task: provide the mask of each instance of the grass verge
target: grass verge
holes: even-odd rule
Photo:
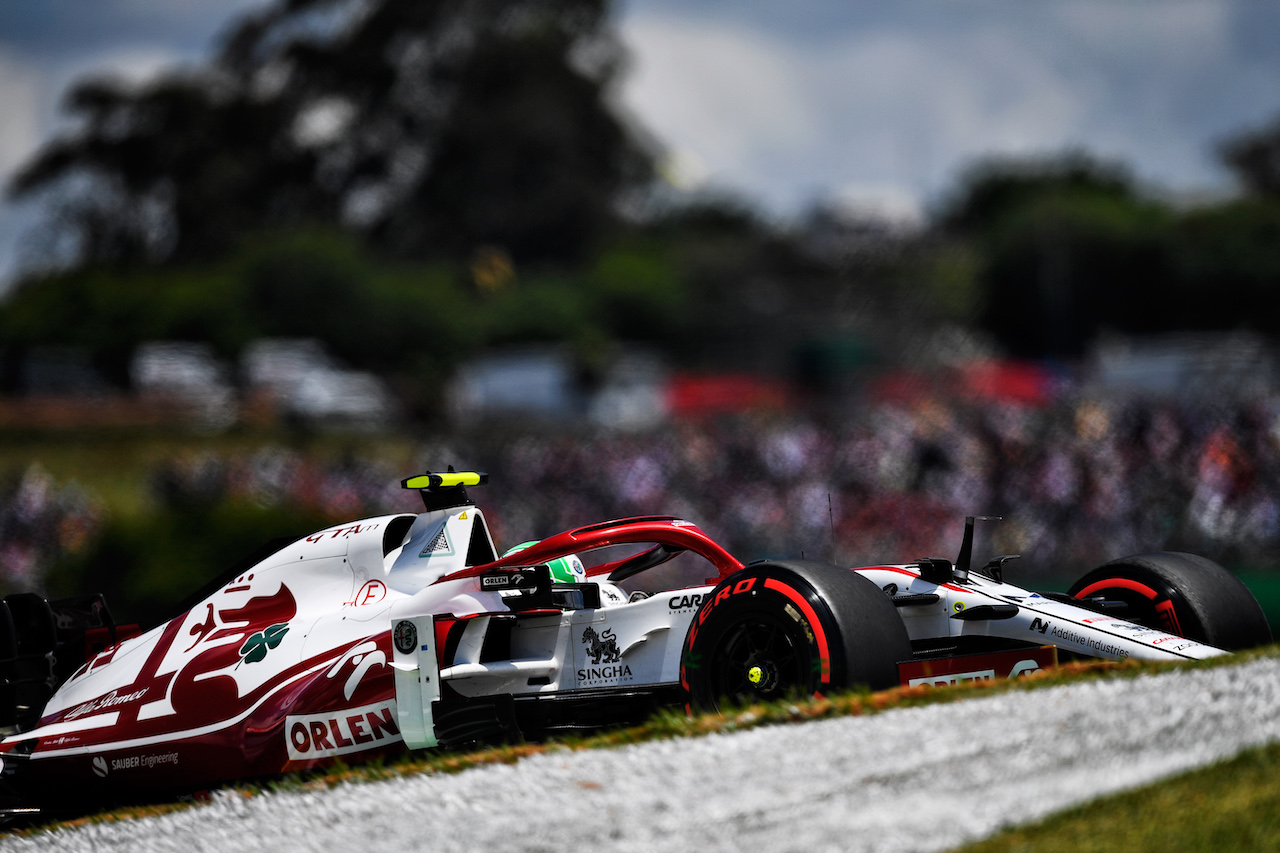
[[[1120,794],[1087,803],[1028,826],[1006,830],[989,839],[960,849],[965,853],[1013,853],[1020,850],[1047,853],[1132,853],[1136,851],[1161,851],[1167,853],[1217,853],[1221,851],[1272,851],[1280,849],[1280,743],[1247,750],[1233,759]]]
[[[764,725],[789,724],[842,717],[870,715],[894,709],[962,701],[1015,690],[1033,690],[1105,678],[1125,678],[1176,670],[1236,665],[1264,657],[1280,657],[1280,646],[1272,646],[1223,658],[1182,663],[1092,661],[1067,664],[1010,681],[975,682],[945,688],[901,687],[875,693],[857,692],[814,699],[745,706],[724,713],[689,716],[675,709],[661,712],[640,726],[539,743],[510,744],[465,751],[424,750],[408,753],[393,761],[350,766],[339,764],[316,772],[288,775],[256,783],[231,785],[223,790],[246,798],[290,791],[322,790],[346,783],[365,783],[429,773],[456,773],[485,765],[514,763],[526,757],[552,751],[614,748],[673,737],[694,737],[745,730]],[[11,829],[9,835],[27,835],[97,823],[157,816],[192,807],[208,801],[210,795],[206,792],[177,801],[119,808],[87,816]]]

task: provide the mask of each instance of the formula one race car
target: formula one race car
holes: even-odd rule
[[[1008,555],[971,569],[974,519],[968,519],[959,557],[850,569],[808,561],[762,561],[744,565],[689,521],[663,516],[631,518],[571,530],[498,556],[484,516],[466,493],[487,475],[449,472],[409,478],[403,485],[421,491],[426,512],[378,517],[336,526],[278,546],[218,580],[194,606],[143,633],[113,623],[100,595],[50,602],[31,594],[9,596],[0,608],[0,727],[0,783],[13,801],[29,806],[170,792],[420,749],[637,722],[662,705],[712,710],[733,703],[844,690],[1013,676],[1053,664],[1057,651],[1100,658],[1198,659],[1272,640],[1259,604],[1233,575],[1205,559],[1185,554],[1147,554],[1111,562],[1083,577],[1067,594],[1037,594],[1003,582]],[[621,584],[676,557],[699,560],[706,580],[698,585],[628,593]]]

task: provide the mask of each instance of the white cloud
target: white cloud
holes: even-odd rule
[[[626,85],[626,105],[641,114],[660,137],[680,140],[676,147],[690,151],[714,174],[724,169],[731,170],[757,149],[789,149],[812,137],[818,131],[800,105],[804,95],[803,80],[797,79],[786,57],[769,38],[753,31],[660,19],[639,19],[626,31],[626,41],[639,59]]]
[[[1046,30],[1054,34],[1054,41],[1069,43],[1114,55],[1122,54],[1137,62],[1155,62],[1168,66],[1172,51],[1177,53],[1180,64],[1216,57],[1230,50],[1231,4],[1201,0],[1159,0],[1155,2],[1116,2],[1112,0],[1074,0],[1045,7]]]
[[[852,184],[836,188],[831,193],[830,205],[838,213],[851,220],[874,219],[906,228],[917,228],[924,223],[924,212],[917,197],[900,186],[893,184]]]
[[[710,27],[702,23],[638,14],[627,23],[623,34],[635,57],[633,76],[624,85],[624,101],[659,138],[674,149],[691,152],[708,168],[713,180],[731,183],[779,208],[795,208],[807,194],[828,192],[843,184],[897,185],[918,194],[954,167],[956,159],[992,150],[1027,151],[1060,144],[1079,120],[1081,107],[1073,90],[1033,52],[997,29],[917,35],[893,31],[852,32],[841,38],[825,38],[818,47],[739,27]]]
[[[66,70],[69,76],[77,77],[89,73],[106,73],[120,78],[134,85],[145,84],[163,72],[171,70],[178,64],[180,57],[174,51],[155,45],[126,45],[85,58]]]
[[[1269,118],[1280,84],[1274,65],[1254,64],[1234,54],[1231,4],[1210,0],[1076,0],[1027,6],[976,2],[964,8],[973,14],[922,23],[920,14],[885,17],[863,27],[846,16],[843,26],[819,33],[820,19],[785,32],[754,25],[746,14],[730,21],[685,13],[669,4],[653,12],[637,3],[623,22],[622,35],[633,53],[633,74],[623,87],[623,101],[668,147],[696,155],[717,182],[727,183],[785,213],[849,184],[894,187],[922,199],[944,190],[965,163],[990,154],[1038,154],[1079,147],[1129,163],[1142,175],[1183,190],[1224,182],[1214,161],[1210,144],[1223,134]],[[918,13],[928,5],[908,4]]]
[[[40,80],[32,68],[15,57],[0,50],[0,88],[4,118],[0,123],[0,175],[6,175],[38,145],[41,135],[41,122],[42,96]]]
[[[77,81],[91,75],[109,75],[133,85],[145,83],[163,71],[172,68],[180,57],[172,51],[151,45],[121,45],[108,50],[95,52],[64,61],[50,62],[25,54],[0,51],[0,108],[8,121],[19,126],[13,133],[13,149],[0,147],[0,179],[19,162],[24,160],[65,123],[60,107],[65,93]]]

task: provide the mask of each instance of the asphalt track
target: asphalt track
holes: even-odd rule
[[[1266,659],[1246,664],[1013,693],[925,708],[897,710],[870,717],[761,728],[734,734],[666,741],[603,751],[549,753],[506,766],[328,790],[243,799],[223,794],[210,804],[180,814],[0,840],[0,851],[173,851],[179,853],[246,851],[560,851],[908,851],[943,850],[1093,798],[1231,756],[1246,747],[1280,739],[1280,660]]]

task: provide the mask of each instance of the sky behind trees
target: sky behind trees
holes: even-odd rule
[[[618,94],[621,106],[668,152],[666,174],[686,189],[730,192],[778,218],[796,214],[817,200],[833,200],[910,219],[955,187],[964,166],[986,155],[1051,153],[1074,147],[1129,164],[1139,179],[1176,194],[1225,193],[1232,189],[1229,173],[1217,163],[1216,145],[1229,136],[1268,123],[1280,112],[1280,6],[1266,0],[1055,0],[1030,4],[1001,0],[903,0],[893,4],[750,0],[629,0],[617,7],[618,28],[632,58]],[[141,80],[173,64],[201,62],[232,18],[263,4],[256,0],[5,0],[0,21],[0,179],[4,180],[61,126],[57,105],[69,82],[89,72],[110,72]],[[32,205],[0,204],[0,288],[22,263],[19,235],[39,221]]]

